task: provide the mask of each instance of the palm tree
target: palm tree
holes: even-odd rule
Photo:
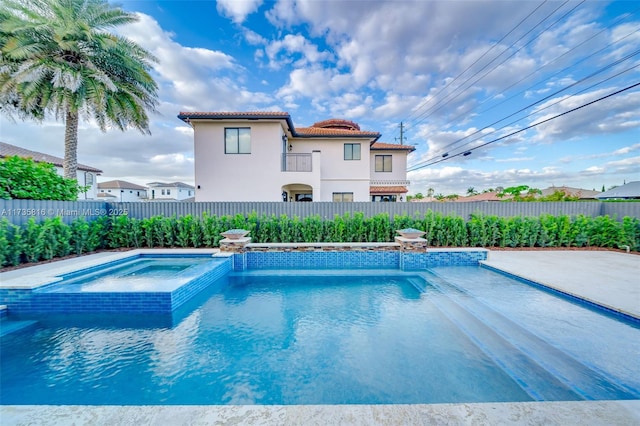
[[[78,126],[80,117],[94,120],[103,132],[113,126],[123,131],[131,127],[136,128],[144,134],[150,134],[147,110],[154,111],[157,104],[157,85],[150,74],[151,64],[157,61],[149,52],[130,40],[107,32],[111,28],[137,21],[137,16],[110,5],[106,0],[3,0],[0,7],[0,109],[8,115],[41,120],[49,113],[65,121],[65,151],[63,167],[65,178],[77,179],[77,165]]]

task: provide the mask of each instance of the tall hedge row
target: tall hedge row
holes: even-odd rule
[[[444,247],[592,247],[621,248],[627,246],[634,251],[640,251],[640,222],[638,218],[626,217],[620,222],[608,216],[590,217],[580,215],[575,217],[543,215],[538,217],[525,217],[521,216],[505,218],[475,213],[467,222],[462,217],[429,211],[415,216],[396,216],[392,221],[386,213],[367,218],[361,213],[347,214],[330,219],[314,216],[301,219],[297,217],[256,215],[214,216],[205,214],[200,218],[191,216],[169,217],[156,216],[146,219],[136,219],[125,216],[106,217],[90,222],[80,218],[66,226],[58,216],[39,223],[32,220],[22,227],[11,224],[5,218],[0,223],[0,266],[9,266],[27,262],[35,262],[73,254],[77,255],[105,248],[178,247],[217,247],[221,238],[220,232],[235,228],[250,229],[253,242],[392,242],[397,229],[414,228],[424,230],[429,246]]]

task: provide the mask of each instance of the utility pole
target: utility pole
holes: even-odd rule
[[[404,129],[403,122],[401,122],[399,128],[400,126],[400,137],[398,138],[396,138],[396,140],[400,139],[400,144],[403,145],[404,141]]]

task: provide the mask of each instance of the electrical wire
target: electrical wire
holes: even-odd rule
[[[465,152],[461,152],[450,156],[450,157],[440,159],[436,161],[416,167],[407,168],[407,172],[415,171],[423,168],[432,165],[463,155],[468,155],[467,152],[471,152],[484,147],[488,145],[515,135],[540,125],[548,122],[586,107],[629,90],[635,87],[640,86],[640,82],[638,82],[599,98],[546,119],[535,123],[518,130],[479,145],[470,149]]]
[[[443,91],[456,81],[476,64],[502,42],[519,27],[530,17],[548,1],[546,0],[540,4],[536,7],[514,27],[498,41],[492,44],[483,54],[464,70],[456,76],[453,80],[448,83],[437,92],[433,97],[436,97]],[[430,100],[425,100],[415,108],[407,118],[406,121],[410,121],[413,114],[428,103]]]
[[[426,110],[420,117],[425,116],[414,124],[416,125],[424,121],[429,117],[468,91],[475,84],[483,79],[513,57],[524,48],[530,44],[576,9],[586,1],[584,0],[578,4],[559,18],[522,46],[510,54],[510,55],[481,76],[473,81],[455,96],[439,106],[428,115]],[[541,23],[543,22],[556,12],[562,6],[568,2],[565,2],[544,19]],[[484,70],[485,66],[463,83],[464,85],[472,78],[480,72]],[[443,101],[449,97],[449,95],[441,100]],[[524,37],[522,37],[513,44],[515,44]],[[438,105],[439,101],[434,107]],[[493,61],[488,64],[489,66]],[[527,34],[533,30],[533,29],[527,33]],[[505,49],[506,52],[509,49]]]
[[[439,149],[437,154],[431,159],[436,158],[453,146],[495,125],[553,97],[571,88],[581,84],[594,77],[614,67],[619,64],[640,54],[640,50],[636,50],[628,55],[601,68],[595,71],[583,78],[530,104],[516,111],[477,130],[472,133],[450,143]],[[563,100],[567,99],[599,85],[633,69],[640,66],[640,64],[627,69],[615,75],[590,86],[578,92],[551,105],[554,105]],[[532,115],[532,112],[526,116],[520,118],[488,133],[490,135],[506,127]],[[461,146],[467,145],[479,138],[477,138]],[[541,109],[534,112],[539,113]],[[487,137],[487,134],[481,136]],[[546,106],[543,110],[550,106]]]

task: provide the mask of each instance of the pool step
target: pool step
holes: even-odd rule
[[[36,325],[38,322],[34,320],[23,320],[25,321],[10,320],[5,317],[0,319],[0,338],[5,336],[16,332],[25,330]]]
[[[442,297],[436,298],[438,307],[480,347],[523,387],[534,399],[547,400],[585,399],[590,400],[636,399],[640,396],[633,390],[617,385],[598,372],[588,367],[565,352],[553,346],[454,285],[439,276],[429,276],[429,282],[441,292]],[[554,390],[539,390],[548,388],[552,383]],[[567,390],[575,396],[570,399]]]

